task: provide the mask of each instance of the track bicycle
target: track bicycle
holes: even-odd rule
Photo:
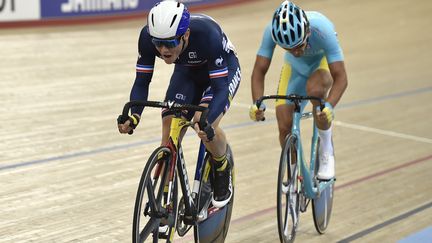
[[[294,242],[299,222],[300,211],[305,213],[310,201],[312,201],[312,211],[315,228],[319,234],[323,234],[328,226],[332,210],[334,185],[335,183],[335,178],[328,180],[319,180],[316,176],[320,163],[318,154],[319,144],[318,130],[315,124],[313,126],[313,134],[312,136],[309,169],[304,158],[300,130],[300,123],[301,119],[313,117],[313,112],[302,113],[301,105],[302,101],[314,100],[319,101],[321,110],[324,109],[324,100],[317,97],[309,96],[292,95],[271,95],[262,97],[255,103],[259,108],[263,100],[272,99],[286,99],[294,102],[293,121],[291,132],[287,136],[281,153],[278,174],[277,199],[277,217],[279,238],[281,242]]]
[[[191,192],[186,168],[186,164],[181,144],[182,136],[188,127],[193,126],[194,122],[188,121],[181,116],[182,111],[195,112],[202,112],[198,124],[201,130],[207,125],[206,119],[208,111],[205,107],[187,104],[180,104],[172,102],[144,101],[131,101],[125,104],[120,120],[127,120],[130,107],[136,106],[166,108],[175,112],[170,128],[169,140],[167,144],[156,148],[149,158],[142,173],[137,192],[134,210],[132,236],[133,242],[144,242],[148,239],[154,242],[161,240],[168,242],[172,242],[176,231],[182,238],[193,226],[195,242],[223,242],[229,229],[234,197],[234,164],[231,149],[227,145],[227,159],[231,166],[233,178],[233,194],[228,204],[221,208],[216,208],[211,205],[212,189],[212,170],[209,160],[210,153],[206,151],[203,143],[201,141],[197,162],[193,187]],[[178,186],[180,182],[183,197],[178,202]]]

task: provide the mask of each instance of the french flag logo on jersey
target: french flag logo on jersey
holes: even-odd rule
[[[137,64],[136,67],[136,72],[143,73],[153,73],[154,66],[150,65],[141,65]]]
[[[210,70],[209,75],[210,79],[222,77],[224,77],[228,76],[228,69],[226,66],[225,68],[217,70],[211,71]]]

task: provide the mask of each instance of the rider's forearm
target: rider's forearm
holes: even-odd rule
[[[264,85],[265,73],[262,73],[264,72],[258,70],[254,70],[252,74],[251,82],[252,96],[253,102],[254,102],[262,96],[263,96],[264,92]]]
[[[149,91],[149,85],[150,81],[145,79],[139,78],[137,77],[131,90],[130,96],[130,100],[147,100]],[[144,107],[138,106],[131,108],[131,112],[136,114],[141,115],[143,108]]]
[[[252,74],[251,81],[252,96],[253,102],[254,102],[261,97],[264,93],[264,89],[265,85],[264,84],[265,76],[269,68],[271,61],[269,58],[258,55],[257,54]]]

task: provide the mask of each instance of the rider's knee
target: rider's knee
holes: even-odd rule
[[[286,137],[286,135],[288,135],[291,130],[291,126],[279,126],[279,133],[281,137]]]
[[[322,69],[318,69],[310,76],[307,82],[306,89],[307,95],[312,96],[320,97],[324,98],[327,94],[328,91],[332,85],[333,81],[330,72],[326,70]]]

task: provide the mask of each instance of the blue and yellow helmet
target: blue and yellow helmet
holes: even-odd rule
[[[309,22],[306,15],[304,11],[293,3],[289,1],[284,1],[276,10],[274,13],[272,23],[272,37],[275,42],[283,48],[292,49],[298,46],[303,43],[307,36],[309,29]]]

